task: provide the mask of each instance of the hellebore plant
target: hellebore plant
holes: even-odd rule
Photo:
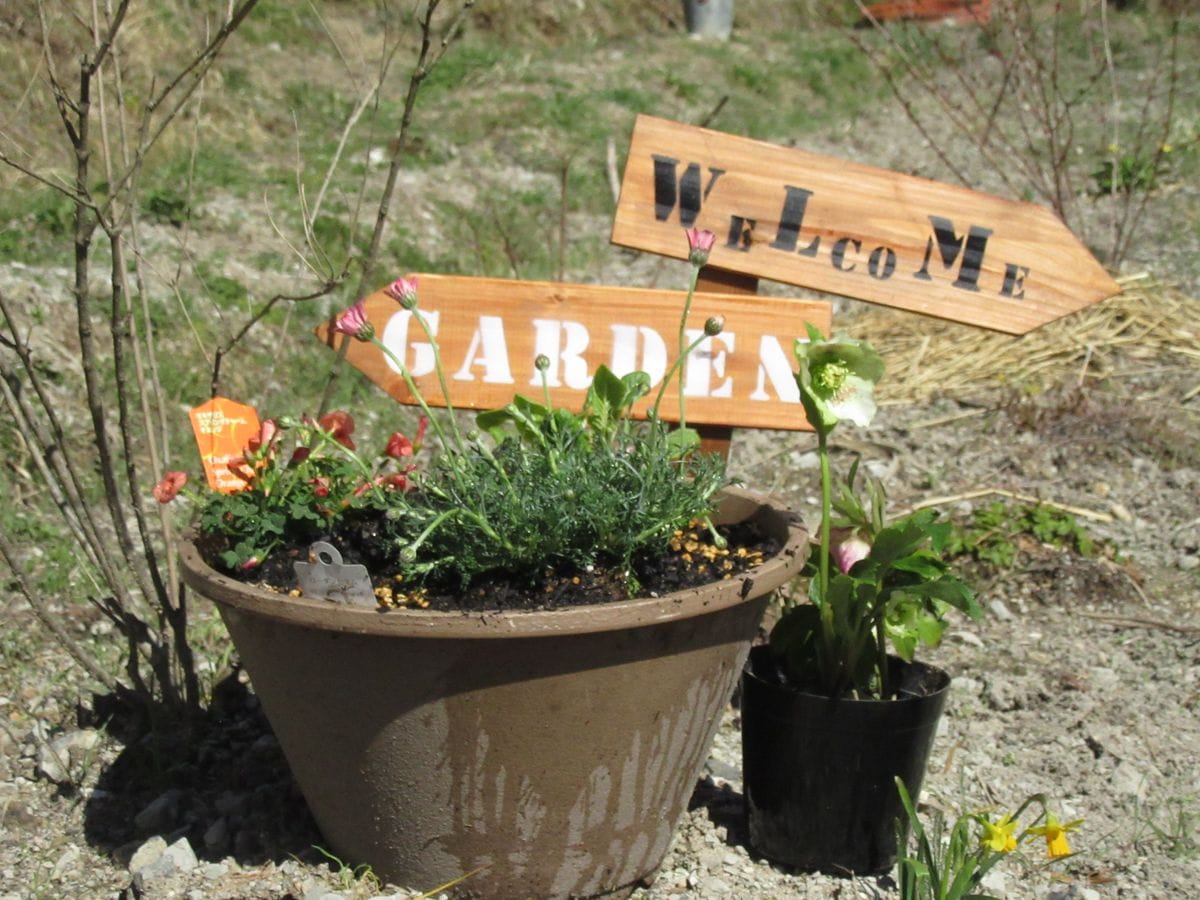
[[[1013,813],[1005,813],[994,819],[984,811],[960,814],[949,828],[941,813],[935,814],[929,829],[924,825],[902,780],[897,777],[896,782],[907,821],[897,821],[898,877],[901,900],[989,900],[991,895],[980,893],[979,886],[988,872],[1011,854],[1019,852],[1031,837],[1042,836],[1046,843],[1046,858],[1052,861],[1072,855],[1066,835],[1077,830],[1082,818],[1061,825],[1042,794],[1030,795]],[[1034,805],[1041,809],[1031,825],[1021,826],[1020,819]]]
[[[890,524],[884,522],[885,493],[878,481],[868,480],[866,506],[855,491],[856,463],[835,496],[828,437],[843,419],[865,427],[875,415],[874,387],[884,373],[884,362],[869,344],[839,334],[827,339],[811,325],[807,340],[795,343],[798,370],[795,376],[804,410],[817,435],[820,467],[822,515],[815,565],[810,560],[809,603],[789,605],[773,629],[769,643],[788,678],[831,697],[886,698],[892,696],[888,658],[889,648],[903,660],[911,661],[919,644],[936,645],[946,627],[945,612],[954,607],[973,617],[980,613],[971,591],[951,572],[941,555],[951,524],[937,522],[935,513],[925,509]]]
[[[201,499],[201,533],[222,537],[227,545],[219,560],[230,572],[263,560],[276,546],[330,536],[352,546],[371,572],[385,572],[410,585],[433,579],[465,585],[486,574],[534,580],[550,570],[603,566],[622,579],[630,595],[638,590],[637,563],[641,558],[664,553],[676,532],[698,521],[709,525],[716,492],[726,484],[722,457],[699,452],[698,433],[686,427],[681,404],[680,427],[672,428],[659,417],[662,389],[650,405],[644,423],[632,419],[632,408],[652,390],[651,378],[642,371],[619,376],[604,366],[597,368],[580,413],[551,405],[543,360],[534,361],[542,377],[542,402],[518,395],[506,407],[477,414],[476,429],[464,434],[447,400],[446,416],[434,415],[406,364],[378,339],[361,300],[334,317],[332,329],[359,341],[373,343],[392,361],[424,415],[415,440],[393,434],[383,459],[390,468],[372,465],[355,451],[350,417],[268,423],[241,463],[248,490]],[[707,321],[702,336],[686,344],[686,326],[699,269],[705,264],[714,235],[693,229],[687,232],[692,274],[682,315],[679,354],[662,378],[664,385],[678,377],[682,395],[685,357],[724,326],[719,316]],[[413,316],[430,344],[443,399],[449,396],[437,341],[420,306],[416,278],[397,279],[385,292]],[[439,447],[439,455],[419,468],[412,462],[427,423]],[[166,502],[179,491],[172,472],[155,491]],[[288,450],[280,443],[282,433],[293,438]]]

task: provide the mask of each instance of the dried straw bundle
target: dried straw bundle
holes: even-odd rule
[[[953,385],[955,395],[966,396],[1000,386],[1037,380],[1044,384],[1059,383],[1073,373],[1081,384],[1084,378],[1117,375],[1131,368],[1144,371],[1147,366],[1191,369],[1200,374],[1200,302],[1143,274],[1118,279],[1124,288],[1120,294],[1019,337],[981,330],[967,325],[916,316],[904,311],[873,308],[838,324],[856,337],[871,342],[889,363],[889,373],[879,387],[880,401],[893,404],[920,401]],[[1186,400],[1200,393],[1200,381],[1181,399]]]

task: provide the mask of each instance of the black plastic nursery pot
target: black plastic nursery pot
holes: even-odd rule
[[[900,776],[914,798],[919,791],[950,682],[949,674],[932,666],[892,659],[892,672],[901,685],[900,697],[889,700],[831,699],[778,683],[769,646],[752,648],[742,679],[742,722],[744,790],[751,847],[770,860],[800,869],[835,874],[870,874],[889,870],[896,859],[895,820],[905,815],[893,779]]]

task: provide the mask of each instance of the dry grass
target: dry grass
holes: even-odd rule
[[[1145,274],[1120,279],[1124,290],[1116,296],[1019,337],[985,331],[965,325],[926,318],[895,310],[874,309],[854,317],[847,325],[854,337],[870,341],[892,365],[880,389],[881,400],[888,403],[919,402],[954,384],[956,396],[969,396],[1002,386],[1059,384],[1073,377],[1077,382],[1164,367],[1194,369],[1196,384],[1177,400],[1182,404],[1200,395],[1200,328],[1196,320],[1197,301]]]

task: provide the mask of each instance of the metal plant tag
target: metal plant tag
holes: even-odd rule
[[[294,567],[298,582],[304,596],[339,603],[373,606],[377,604],[366,567],[360,564],[343,564],[341,553],[328,542],[318,541],[309,546],[309,562],[295,562]]]

